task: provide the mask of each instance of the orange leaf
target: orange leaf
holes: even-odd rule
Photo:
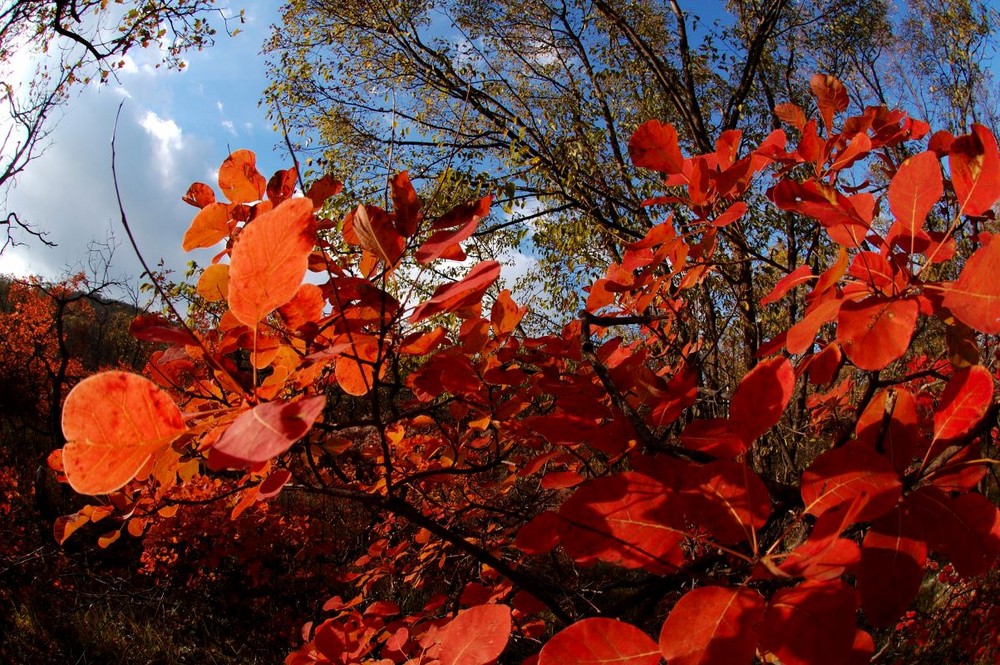
[[[337,358],[335,368],[335,375],[339,384],[344,391],[350,395],[359,396],[367,394],[374,386],[374,363],[378,356],[379,347],[377,339],[359,334],[353,334],[349,349]]]
[[[265,178],[257,171],[255,154],[249,150],[237,150],[227,157],[219,169],[218,180],[221,192],[233,203],[250,203],[261,200],[264,195],[266,184]]]
[[[807,121],[806,115],[798,105],[790,103],[783,103],[775,106],[773,112],[781,120],[791,125],[800,131],[805,125]]]
[[[331,176],[327,175],[315,181],[311,185],[306,195],[313,203],[315,208],[319,208],[323,206],[327,199],[341,192],[343,188],[343,184]]]
[[[843,111],[847,108],[849,101],[848,95],[842,81],[831,75],[818,73],[813,76],[810,82],[811,89],[817,101],[821,116],[829,134],[833,131],[833,113]]]
[[[225,300],[228,294],[229,280],[229,265],[225,264],[212,264],[205,268],[197,284],[197,292],[206,300],[210,302],[214,302]]]
[[[118,489],[133,479],[153,455],[167,447],[185,428],[180,410],[168,394],[147,379],[127,372],[113,371],[91,376],[78,383],[65,399],[61,426],[67,442],[63,449],[63,461],[67,478],[74,490],[81,494],[106,494]]]
[[[223,203],[213,202],[207,205],[197,214],[183,238],[182,246],[185,251],[191,251],[192,249],[212,247],[230,234],[229,218],[230,220],[229,206]]]
[[[232,313],[244,324],[254,327],[273,310],[291,300],[296,294],[308,267],[308,259],[315,241],[312,200],[306,198],[290,199],[249,223],[239,236],[233,248],[230,267],[229,303]]]

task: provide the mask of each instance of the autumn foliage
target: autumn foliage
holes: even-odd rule
[[[744,146],[739,130],[722,133],[713,153],[685,156],[673,128],[652,119],[638,128],[628,148],[636,166],[662,173],[666,195],[646,202],[664,215],[587,289],[586,307],[557,333],[530,337],[520,325],[527,309],[496,285],[503,268],[491,259],[463,267],[459,279],[436,284],[435,266],[467,259],[462,246],[489,212],[490,197],[433,215],[403,173],[389,181],[392,211],[362,203],[342,220],[324,217],[324,204],[341,186],[324,177],[296,196],[294,168],[263,179],[250,152],[234,152],[218,172],[222,202],[208,185],[194,184],[184,199],[200,209],[183,240],[185,249],[224,246],[201,276],[197,292],[223,306],[216,324],[202,330],[146,315],[132,325],[138,338],[163,343],[142,377],[124,372],[101,373],[80,383],[66,399],[63,422],[67,445],[50,461],[77,491],[102,498],[60,525],[59,538],[98,516],[116,532],[141,533],[213,477],[233,482],[219,497],[235,517],[287,492],[354,504],[374,521],[340,578],[352,595],[329,598],[286,663],[440,663],[444,665],[607,663],[638,665],[865,663],[916,603],[937,565],[950,565],[957,583],[994,572],[1000,550],[1000,516],[987,472],[996,463],[1000,245],[993,208],[1000,197],[1000,156],[995,138],[984,126],[960,137],[937,131],[899,111],[874,106],[847,118],[848,96],[838,80],[818,74],[812,83],[819,119],[788,103],[775,109],[790,131],[776,130],[758,146]],[[775,316],[752,367],[733,366],[731,386],[704,386],[700,358],[720,341],[691,331],[689,303],[699,296],[729,230],[751,222],[746,201],[763,190],[776,210],[815,230],[813,262],[783,266],[758,305]],[[785,413],[796,401],[809,407],[809,431],[789,429]],[[725,396],[724,414],[702,408],[709,394]],[[793,321],[781,317],[790,298],[805,304]]]

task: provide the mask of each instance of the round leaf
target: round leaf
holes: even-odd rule
[[[117,490],[133,479],[153,455],[167,447],[185,428],[180,410],[168,394],[144,377],[122,371],[112,371],[91,376],[77,384],[65,399],[62,417],[62,430],[67,441],[62,457],[67,479],[76,492],[89,495],[104,494]]]

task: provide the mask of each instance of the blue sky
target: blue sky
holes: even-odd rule
[[[240,6],[247,11],[243,32],[232,38],[222,34],[213,48],[186,54],[187,67],[181,72],[154,68],[157,54],[135,50],[116,81],[85,89],[62,109],[42,155],[21,175],[7,197],[7,208],[38,228],[46,230],[57,247],[51,248],[21,233],[22,246],[8,247],[0,256],[0,273],[38,274],[50,280],[77,270],[86,263],[88,244],[106,242],[110,233],[120,245],[114,253],[112,273],[136,280],[141,271],[119,221],[111,170],[111,145],[117,108],[124,101],[116,142],[119,177],[127,215],[143,254],[152,266],[162,258],[168,267],[182,271],[190,258],[206,266],[214,252],[208,249],[185,254],[180,248],[181,238],[197,210],[180,200],[189,185],[198,180],[216,187],[215,171],[232,149],[249,148],[258,153],[258,168],[266,176],[291,164],[287,155],[273,150],[282,142],[258,103],[267,81],[261,48],[277,16],[277,2],[236,0],[233,15]]]

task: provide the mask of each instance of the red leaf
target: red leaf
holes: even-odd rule
[[[649,120],[638,127],[629,143],[629,154],[635,166],[642,168],[646,168],[665,173],[676,174],[682,172],[684,160],[679,148],[677,132],[673,126],[656,120]]]
[[[490,318],[492,331],[497,336],[508,334],[514,331],[527,312],[527,307],[519,307],[512,298],[509,290],[505,289],[500,292],[491,308]]]
[[[229,305],[234,316],[243,323],[253,328],[272,311],[292,299],[298,290],[308,267],[308,259],[315,242],[312,201],[306,198],[293,198],[255,219],[246,226],[237,239],[232,252],[230,267]]]
[[[158,314],[140,314],[129,324],[129,331],[132,336],[139,340],[177,345],[196,345],[197,341],[189,331],[174,325]]]
[[[718,461],[706,465],[699,470],[693,479],[692,488],[684,493],[687,509],[688,519],[706,528],[719,544],[730,545],[742,542],[755,543],[754,531],[764,526],[771,512],[770,498],[766,487],[754,471],[746,463],[731,461]]]
[[[290,402],[270,402],[259,405],[239,416],[222,435],[209,452],[209,464],[214,468],[232,467],[239,468],[266,461],[284,452],[308,432],[325,407],[326,399],[323,395]]]
[[[559,537],[568,555],[580,563],[609,562],[628,568],[641,568],[660,573],[674,570],[685,559],[680,546],[683,535],[670,525],[677,517],[669,502],[676,497],[671,490],[651,477],[632,471],[592,480],[580,487],[560,509]]]
[[[326,175],[313,182],[306,193],[306,197],[312,201],[315,209],[323,206],[327,199],[341,192],[343,188],[343,184],[331,176]]]
[[[863,501],[859,498],[849,503],[843,503],[826,511],[817,518],[807,540],[789,553],[779,567],[780,571],[785,575],[823,581],[838,579],[849,569],[853,568],[860,561],[860,550],[856,542],[839,536],[856,520]]]
[[[191,249],[212,247],[230,234],[229,219],[229,206],[223,203],[213,202],[203,207],[195,217],[183,238],[182,247],[185,251],[191,251]]]
[[[757,640],[757,632],[765,611],[765,601],[755,590],[743,588],[727,588],[716,586],[705,586],[690,591],[681,598],[670,612],[662,628],[659,638],[660,652],[671,665],[750,665],[753,661]]]
[[[216,201],[214,192],[209,185],[199,182],[195,182],[189,188],[186,193],[182,198],[183,201],[198,208],[203,208]]]
[[[418,305],[408,319],[410,323],[415,323],[435,315],[443,313],[455,312],[481,303],[482,298],[486,291],[497,279],[500,273],[500,264],[490,259],[479,263],[460,281],[440,286],[436,289],[430,300],[424,302]]]
[[[314,284],[305,283],[300,285],[292,299],[280,307],[278,311],[287,326],[293,330],[299,329],[308,323],[318,323],[322,316],[326,301],[320,288]]]
[[[542,649],[539,655],[538,665],[659,665],[661,657],[660,651],[653,639],[633,625],[607,618],[589,618],[578,622],[555,634]]]
[[[912,462],[916,451],[927,444],[920,430],[917,411],[917,403],[913,393],[905,389],[899,387],[880,391],[876,394],[855,425],[856,439],[872,449],[880,449],[889,460],[901,475]]]
[[[813,356],[808,366],[809,382],[815,385],[823,385],[832,382],[843,362],[843,357],[840,345],[834,341],[829,343]]]
[[[896,507],[873,523],[862,544],[860,566],[858,570],[858,585],[865,614],[871,624],[878,627],[888,626],[895,622],[915,598],[922,582],[927,555],[927,546],[920,531],[915,528],[915,519],[907,518],[905,504]]]
[[[892,508],[900,499],[902,487],[899,477],[888,460],[863,444],[853,442],[824,453],[817,458],[802,475],[801,493],[806,513],[818,516],[829,510],[846,502],[852,502],[860,498],[862,504],[856,521],[867,521],[877,518]]]
[[[544,511],[529,521],[518,531],[515,544],[521,550],[529,554],[542,554],[550,551],[559,543],[558,530],[559,517],[554,511]]]
[[[868,206],[860,204],[870,198],[870,194],[858,194],[865,196],[865,200],[849,198],[827,185],[811,180],[800,183],[790,179],[783,179],[768,191],[768,195],[779,208],[804,214],[819,221],[834,241],[847,247],[858,247],[867,234],[871,221]]]
[[[268,200],[275,206],[291,197],[294,193],[297,182],[297,171],[295,167],[285,170],[279,170],[275,173],[267,184],[266,192]]]
[[[1000,272],[1000,240],[995,236],[990,239],[988,244],[975,251],[966,263],[957,281],[946,287],[943,303],[960,321],[980,332],[993,335],[1000,334],[1000,279],[996,279]]]
[[[907,497],[907,503],[914,508],[915,519],[923,528],[930,549],[943,554],[950,559],[958,573],[966,577],[974,577],[985,573],[990,569],[1000,553],[1000,509],[980,494],[964,494],[954,499],[937,488],[926,486],[915,491]]]
[[[871,654],[867,647],[870,640],[860,639],[854,616],[857,606],[854,590],[838,580],[826,582],[809,581],[792,588],[778,590],[771,599],[764,617],[759,645],[761,649],[776,655],[783,665],[851,665],[869,662]]]
[[[958,137],[951,143],[949,150],[949,159],[953,186],[959,202],[960,214],[979,216],[989,211],[1000,196],[1000,156],[996,140],[991,131],[982,125],[974,124],[972,133]]]
[[[421,209],[423,204],[412,185],[406,170],[394,176],[391,181],[391,194],[396,228],[403,237],[410,237],[415,233],[422,218]]]
[[[955,439],[965,435],[982,420],[991,404],[993,396],[993,381],[989,370],[979,364],[956,371],[949,381],[941,396],[939,406],[934,416],[934,440]]]
[[[837,320],[837,339],[848,358],[858,367],[865,370],[880,370],[903,355],[908,349],[919,312],[919,304],[914,300],[872,296],[860,301],[845,301],[839,309]]]
[[[760,304],[764,306],[779,300],[789,291],[793,288],[799,285],[813,280],[814,276],[810,265],[803,265],[782,278],[777,283],[770,293],[760,300]]]
[[[740,201],[733,204],[711,222],[714,227],[724,227],[736,221],[746,213],[747,207],[744,202]]]
[[[809,308],[803,318],[787,331],[786,346],[789,353],[800,354],[806,351],[813,345],[817,333],[822,326],[835,319],[844,300],[834,298],[825,298],[816,300],[814,305]]]
[[[270,474],[258,487],[258,500],[262,500],[271,498],[279,494],[282,488],[288,483],[292,476],[291,472],[286,469],[279,469]]]
[[[441,645],[440,656],[441,665],[484,665],[494,662],[502,653],[506,647],[511,630],[511,612],[507,606],[494,604],[474,606],[461,612],[437,634]]]
[[[778,422],[791,397],[794,388],[795,374],[790,362],[785,357],[777,357],[760,363],[744,376],[731,399],[729,416],[731,427],[748,447],[758,438]]]
[[[417,249],[416,258],[422,264],[427,264],[438,258],[447,258],[455,260],[464,260],[465,254],[458,244],[470,237],[478,226],[479,221],[488,215],[493,197],[489,195],[475,203],[460,205],[435,222],[433,228],[439,229]]]
[[[681,442],[685,447],[695,450],[699,450],[718,458],[734,458],[746,451],[748,447],[739,436],[733,433],[729,419],[721,418],[697,419],[687,424],[681,434]]]
[[[351,215],[350,220],[353,230],[357,237],[361,247],[382,261],[388,267],[394,267],[402,255],[405,247],[405,240],[396,229],[388,213],[375,206],[359,205]]]
[[[784,122],[791,125],[800,131],[807,121],[806,115],[800,107],[795,104],[789,103],[783,103],[775,106],[773,110],[775,115]]]
[[[266,182],[264,177],[257,171],[255,154],[248,150],[238,150],[229,155],[220,167],[218,175],[218,181],[221,192],[233,203],[251,203],[262,199],[265,191]]]
[[[842,82],[832,75],[816,73],[810,81],[811,90],[816,98],[820,113],[829,134],[833,132],[833,113],[844,111],[849,103],[848,95]]]
[[[62,430],[67,442],[63,449],[62,458],[67,479],[76,492],[89,495],[106,494],[118,489],[133,479],[154,454],[164,449],[186,429],[180,410],[168,394],[144,377],[122,371],[112,371],[94,375],[83,380],[72,389],[65,399],[62,416]]]
[[[925,151],[907,159],[901,164],[888,189],[888,197],[890,208],[896,219],[900,221],[909,236],[915,236],[922,230],[927,216],[943,194],[943,184],[940,164],[936,155],[930,151]]]

